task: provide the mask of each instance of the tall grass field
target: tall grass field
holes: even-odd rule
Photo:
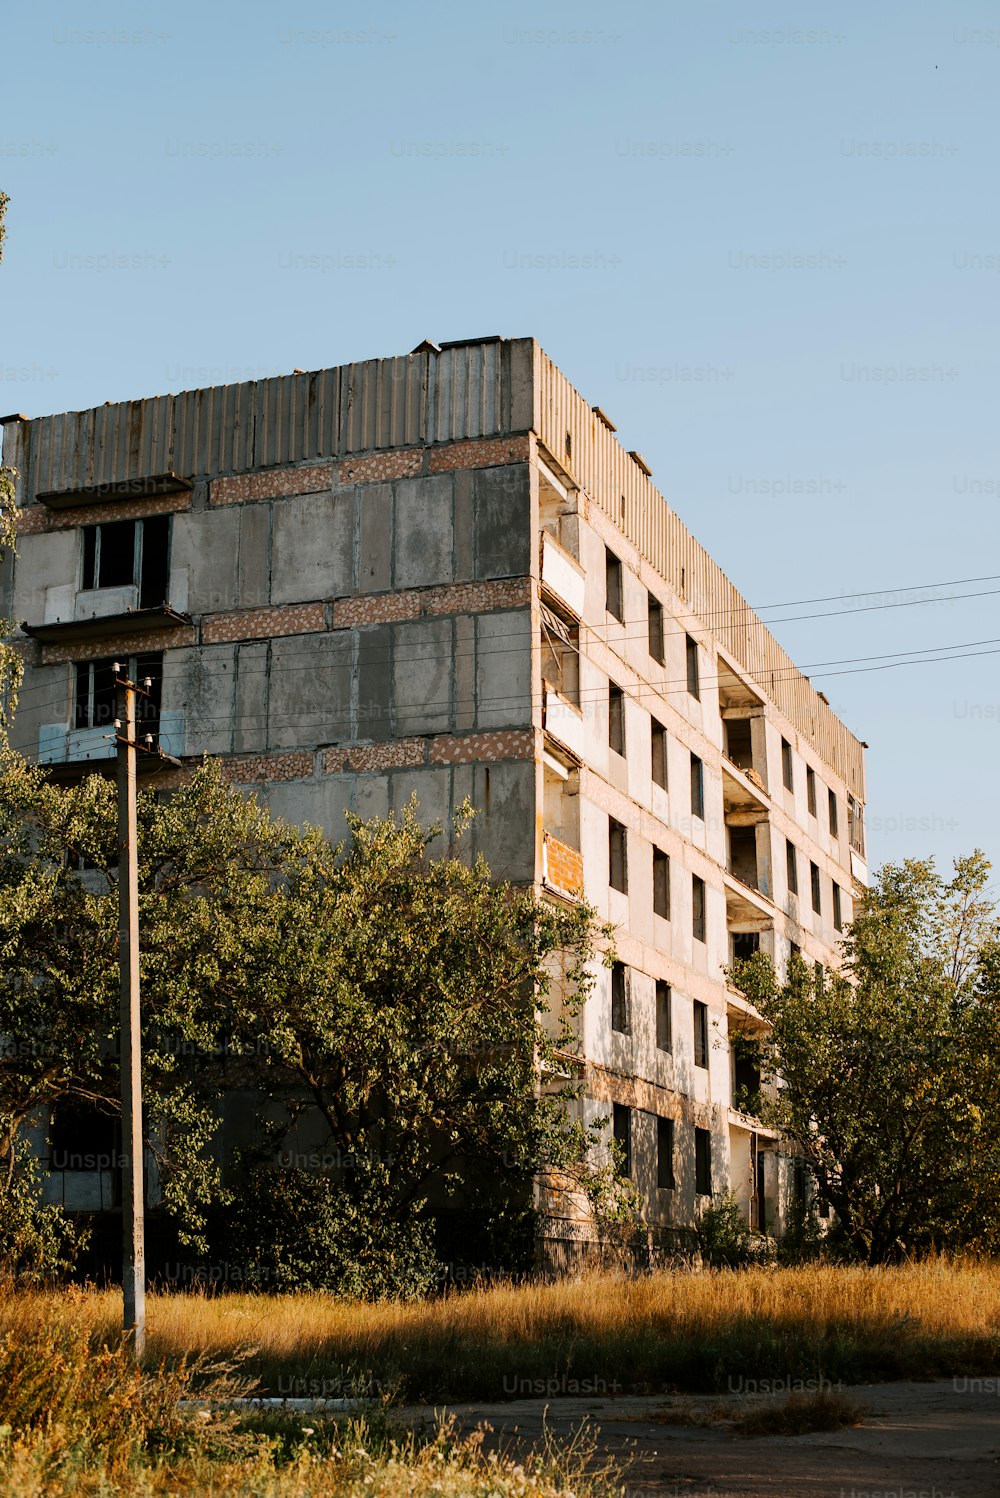
[[[594,1463],[594,1452],[545,1450],[529,1461],[506,1460],[444,1429],[417,1436],[393,1425],[393,1405],[682,1391],[740,1394],[823,1389],[860,1381],[994,1375],[1000,1372],[1000,1265],[940,1260],[896,1269],[819,1267],[664,1273],[638,1279],[603,1275],[551,1283],[473,1288],[421,1302],[365,1304],[322,1295],[152,1294],[148,1301],[148,1345],[143,1370],[134,1370],[119,1340],[120,1296],[114,1291],[75,1288],[0,1292],[0,1494],[131,1493],[302,1494],[475,1495],[601,1498],[615,1490],[617,1477]],[[352,1413],[261,1413],[231,1406],[232,1397],[252,1393],[358,1399]]]

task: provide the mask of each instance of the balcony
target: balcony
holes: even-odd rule
[[[763,931],[773,926],[775,907],[763,892],[745,883],[728,870],[724,875],[724,879],[727,913],[727,924],[731,930],[750,931]]]
[[[99,727],[75,729],[63,724],[42,724],[39,729],[39,746],[38,761],[54,779],[74,781],[91,768],[96,773],[110,773],[114,767],[116,755],[114,724]],[[184,753],[185,741],[184,714],[180,710],[157,714],[155,722],[138,723],[137,738],[141,744],[148,733],[152,736],[152,753],[139,753],[137,759],[137,770],[140,775],[162,768],[162,754],[178,758]]]
[[[543,682],[542,726],[546,732],[578,761],[582,761],[584,757],[584,724],[581,710],[566,699],[549,682]]]
[[[193,488],[192,481],[170,472],[163,474],[36,493],[37,501],[48,508],[58,510],[112,503],[116,500],[132,500],[177,493],[189,492]]]
[[[752,768],[744,769],[724,757],[721,764],[722,771],[724,810],[728,818],[731,814],[734,821],[742,821],[745,825],[763,820],[769,815],[771,803],[765,786]]]
[[[192,617],[177,611],[168,603],[153,607],[135,608],[129,606],[127,598],[137,593],[135,588],[100,589],[99,611],[84,615],[83,610],[91,600],[92,594],[86,591],[75,595],[77,602],[69,618],[55,618],[37,625],[23,624],[24,633],[42,645],[81,644],[124,636],[132,636],[190,626]],[[49,593],[62,593],[62,589],[49,589]]]
[[[566,894],[579,895],[583,889],[583,862],[581,852],[558,839],[546,830],[543,834],[543,849],[542,876],[544,883]]]
[[[542,536],[541,561],[541,579],[543,592],[555,605],[577,620],[582,617],[585,594],[585,571],[546,530]]]

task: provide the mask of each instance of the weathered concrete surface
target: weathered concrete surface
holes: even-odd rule
[[[619,1398],[534,1398],[507,1403],[453,1406],[448,1409],[465,1431],[488,1424],[493,1445],[537,1444],[544,1428],[563,1438],[583,1425],[600,1431],[599,1448],[627,1463],[626,1498],[792,1498],[998,1498],[1000,1482],[1000,1383],[985,1379],[995,1392],[975,1392],[949,1380],[923,1384],[897,1383],[851,1387],[843,1390],[872,1412],[859,1427],[793,1437],[747,1437],[716,1429],[681,1424],[693,1407],[703,1408],[712,1402],[691,1396],[627,1396]],[[433,1419],[430,1408],[413,1407],[399,1413],[403,1420]]]

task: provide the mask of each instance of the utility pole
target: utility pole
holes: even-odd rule
[[[136,689],[128,674],[128,665],[115,664],[117,708],[116,734],[119,880],[120,1049],[122,1173],[124,1332],[131,1337],[133,1359],[139,1363],[145,1346],[144,1179],[144,1147],[142,1117],[138,905]]]

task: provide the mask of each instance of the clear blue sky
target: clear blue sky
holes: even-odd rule
[[[791,5],[548,2],[532,6],[255,4],[69,5],[41,0],[5,16],[0,182],[12,198],[0,296],[0,406],[30,415],[410,350],[423,336],[532,335],[653,466],[655,482],[754,605],[832,595],[830,604],[772,611],[778,636],[801,665],[1000,637],[998,596],[942,601],[943,595],[1000,589],[1000,580],[936,589],[915,607],[847,610],[927,596],[898,590],[1000,572],[997,426],[1000,11],[987,3]],[[977,844],[999,859],[1000,654],[862,674],[814,677],[848,725],[869,743],[870,849],[874,860],[935,853],[943,863]],[[796,623],[784,616],[821,611],[830,616]]]

